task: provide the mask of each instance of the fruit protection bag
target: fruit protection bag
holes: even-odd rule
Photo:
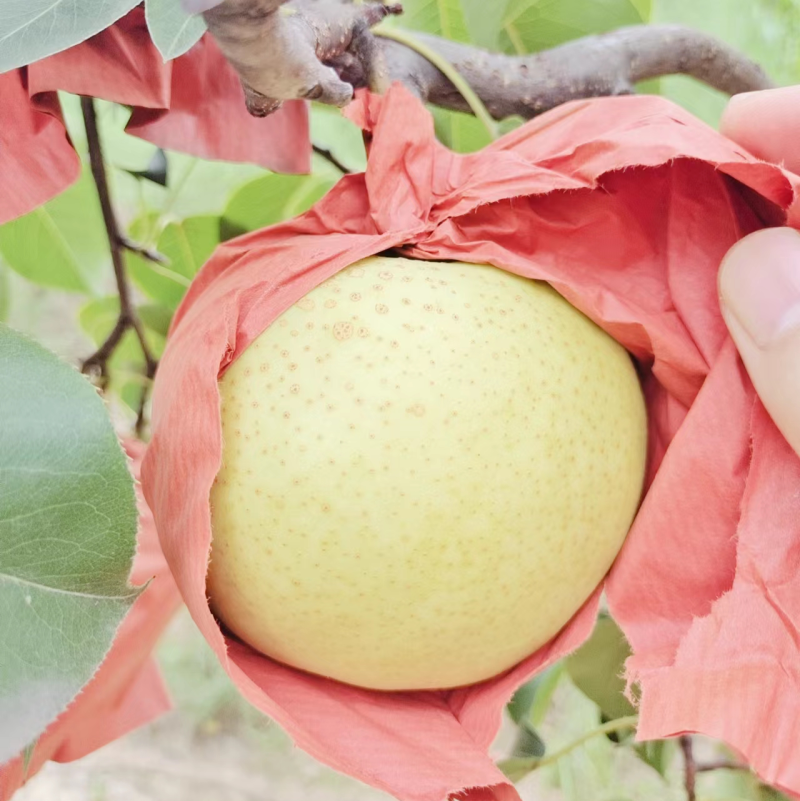
[[[169,700],[156,664],[151,654],[159,637],[182,601],[162,554],[152,516],[137,485],[139,520],[136,557],[130,579],[132,585],[139,586],[149,581],[149,585],[136,601],[122,623],[111,649],[97,673],[63,714],[51,724],[28,753],[0,766],[0,801],[6,801],[49,760],[64,762],[78,759],[157,717],[170,708]],[[144,449],[143,443],[131,440],[125,443],[125,449],[131,460],[130,468],[134,478],[138,480]]]
[[[240,81],[208,34],[185,54],[166,63],[151,40],[140,5],[116,23],[85,42],[23,68],[0,74],[0,224],[30,211],[62,191],[78,178],[81,163],[69,140],[56,92],[60,90],[116,102],[133,108],[126,131],[160,146],[206,158],[255,163],[278,172],[301,173],[309,171],[311,150],[306,102],[294,100],[266,119],[255,119],[246,112]]]
[[[520,684],[579,645],[591,632],[602,589],[634,650],[626,671],[640,698],[639,739],[662,738],[693,730],[724,739],[752,763],[764,780],[800,794],[800,764],[795,753],[800,728],[800,465],[757,399],[720,316],[716,279],[721,258],[738,239],[759,228],[797,222],[799,178],[751,156],[677,106],[659,97],[633,96],[572,102],[537,118],[478,153],[458,156],[436,142],[431,115],[405,88],[396,85],[384,98],[363,94],[349,109],[370,143],[367,173],[346,176],[311,211],[299,218],[223,244],[197,276],[174,320],[154,393],[153,436],[143,464],[143,488],[155,518],[165,555],[195,621],[245,698],[288,730],[297,745],[332,767],[407,801],[441,801],[448,797],[510,801],[518,795],[486,753],[500,725],[502,708]],[[221,456],[219,376],[275,318],[325,279],[357,261],[390,248],[417,259],[487,263],[529,278],[544,280],[628,349],[639,364],[649,411],[649,464],[644,502],[611,575],[555,639],[509,672],[479,685],[447,691],[382,693],[355,688],[282,666],[223,633],[209,610],[205,583],[211,536],[209,494]]]

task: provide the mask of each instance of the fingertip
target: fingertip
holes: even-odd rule
[[[723,316],[759,396],[778,427],[795,450],[800,454],[800,407],[797,402],[800,392],[800,233],[788,228],[762,230],[744,238],[731,249],[723,260],[719,274],[719,292]]]
[[[791,86],[734,95],[730,100],[723,114],[720,124],[721,132],[745,148],[759,159],[785,165],[789,170],[800,173],[800,86]]]
[[[719,273],[719,291],[721,303],[735,316],[754,342],[761,348],[770,348],[789,330],[800,327],[800,233],[790,228],[773,228],[759,231],[744,238],[731,248],[722,261]]]

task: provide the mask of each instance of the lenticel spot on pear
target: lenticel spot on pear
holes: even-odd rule
[[[627,351],[547,286],[489,266],[373,257],[342,271],[286,311],[243,352],[220,380],[223,462],[211,494],[213,543],[207,584],[213,611],[233,633],[259,651],[287,665],[356,685],[382,690],[435,689],[471,684],[507,670],[552,638],[591,595],[618,554],[638,506],[645,467],[646,412],[638,378]]]

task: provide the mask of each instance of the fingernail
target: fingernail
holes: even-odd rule
[[[764,230],[746,237],[731,249],[723,261],[720,271],[719,289],[722,302],[758,347],[765,349],[775,344],[791,331],[800,328],[800,234],[792,229],[783,228]]]

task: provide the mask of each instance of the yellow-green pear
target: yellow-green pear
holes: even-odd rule
[[[344,270],[291,307],[249,346],[220,380],[223,462],[211,494],[213,543],[207,584],[212,608],[229,630],[260,652],[296,668],[368,688],[392,690],[447,688],[479,682],[509,669],[554,636],[590,596],[614,561],[637,510],[646,465],[646,411],[636,371],[626,351],[548,286],[487,266],[373,257]]]

